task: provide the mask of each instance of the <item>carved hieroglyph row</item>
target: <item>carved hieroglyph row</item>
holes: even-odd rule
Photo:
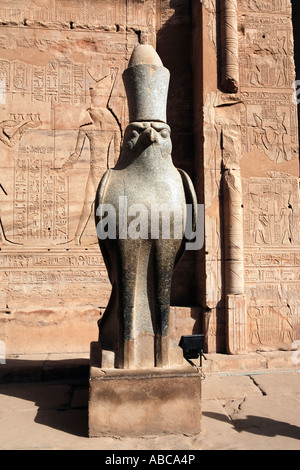
[[[245,281],[247,300],[248,340],[249,347],[272,347],[277,346],[289,348],[294,340],[299,338],[300,332],[300,304],[299,300],[300,274],[300,203],[298,178],[274,172],[267,178],[256,178],[244,179],[243,183],[244,205],[245,276]]]
[[[87,67],[82,64],[77,64],[67,58],[50,60],[45,66],[32,65],[19,61],[0,60],[0,79],[1,87],[6,93],[19,94],[29,93],[33,102],[48,102],[53,101],[59,103],[85,103],[88,97],[87,92],[87,83],[91,82],[91,78],[88,74]]]
[[[1,20],[7,22],[25,22],[29,26],[31,22],[35,22],[35,26],[41,26],[53,24],[54,27],[63,27],[65,23],[73,22],[73,28],[79,25],[88,29],[92,27],[101,28],[108,28],[112,26],[131,26],[146,27],[155,26],[156,0],[129,0],[125,1],[115,0],[99,0],[95,1],[83,0],[69,1],[71,0],[33,0],[29,2],[26,0],[14,0],[13,5],[11,0],[3,0],[0,16]]]
[[[2,100],[0,103],[5,105],[8,99],[15,101],[19,99],[26,99],[34,103],[48,103],[55,104],[59,103],[80,104],[88,103],[90,98],[89,93],[89,89],[94,86],[95,81],[99,80],[109,73],[117,72],[124,59],[116,65],[116,56],[114,60],[110,60],[106,57],[98,64],[86,64],[75,62],[67,57],[49,60],[45,65],[32,64],[19,61],[0,60],[0,85]],[[124,45],[118,52],[118,55],[123,52],[125,54],[126,49]]]
[[[49,309],[59,306],[70,306],[91,305],[97,305],[97,307],[105,307],[110,295],[111,286],[106,274],[106,269],[102,257],[97,248],[86,251],[84,249],[70,250],[70,252],[55,250],[50,252],[31,249],[26,254],[19,251],[6,251],[0,254],[0,309],[12,309],[33,308],[39,305]]]
[[[96,186],[108,166],[113,165],[120,145],[122,128],[126,119],[126,104],[120,76],[118,72],[125,62],[126,49],[125,45],[112,60],[105,53],[95,62],[91,56],[88,63],[76,62],[67,57],[53,58],[51,43],[49,51],[37,54],[40,59],[40,63],[29,53],[27,62],[4,59],[0,61],[0,83],[2,87],[0,134],[1,156],[1,243],[29,244],[34,241],[39,244],[57,244],[69,241],[76,230],[76,218],[81,218],[79,206],[83,207],[88,204],[88,198],[93,196],[87,194],[86,184]],[[106,95],[109,102],[110,111],[106,110],[106,122],[114,122],[116,137],[111,145],[109,140],[105,149],[98,156],[96,141],[100,139],[102,147],[106,141],[105,134],[113,135],[111,123],[107,124],[111,130],[105,130],[102,124],[98,131],[87,109],[89,105],[97,106],[98,93]],[[107,84],[107,90],[96,90],[96,82],[107,74],[111,77]],[[82,221],[82,232],[91,213],[91,206],[89,212]],[[29,29],[21,37],[29,39],[33,36]],[[70,160],[68,171],[62,171],[62,166]],[[10,35],[19,36],[13,28],[9,28]],[[77,42],[83,39],[82,33],[76,33]],[[58,38],[63,44],[66,37],[60,34]],[[52,59],[45,62],[44,54]],[[5,47],[2,55],[8,55]],[[123,34],[124,43],[127,37]],[[92,240],[96,242],[94,233]],[[43,31],[43,38],[47,36]]]
[[[133,47],[141,39],[132,27],[136,21],[152,37],[156,19],[155,1],[135,2],[50,1],[34,0],[30,2],[16,1],[13,6],[4,0],[0,17],[11,24],[0,28],[0,277],[0,309],[13,309],[50,310],[61,306],[75,308],[84,306],[105,307],[109,298],[111,287],[98,245],[93,216],[93,203],[97,185],[108,166],[114,165],[127,119],[126,99],[121,76]],[[91,22],[86,24],[86,30],[63,28],[53,21]],[[99,31],[93,31],[94,22],[98,22]],[[27,19],[27,25],[13,26]],[[30,21],[35,22],[37,29],[30,28]]]
[[[241,6],[241,11],[245,11],[249,10],[250,11],[262,13],[273,13],[290,14],[291,10],[291,4],[290,0],[240,0],[239,2]]]

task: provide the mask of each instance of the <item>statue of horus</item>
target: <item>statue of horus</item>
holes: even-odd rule
[[[169,320],[171,284],[173,271],[185,251],[185,227],[187,215],[187,204],[193,208],[193,220],[196,220],[196,197],[192,182],[185,172],[174,167],[171,155],[172,147],[170,135],[170,128],[166,122],[166,106],[169,83],[169,71],[165,68],[153,47],[148,45],[138,45],[134,49],[127,68],[122,74],[128,101],[130,122],[125,131],[124,140],[116,166],[105,173],[98,186],[95,203],[97,231],[101,250],[112,286],[111,298],[103,315],[99,322],[99,340],[103,359],[107,351],[113,359],[112,367],[133,369],[156,367],[166,367],[170,365],[169,348]],[[112,236],[99,235],[101,224],[110,220],[107,216],[110,207],[114,208],[113,212],[115,225]],[[134,223],[133,216],[139,213],[139,222],[143,221],[144,230],[135,236],[129,233],[130,224]],[[173,214],[168,218],[164,217],[164,211],[158,212],[159,230],[153,234],[154,213],[153,208],[163,208]],[[169,236],[164,236],[163,226],[167,218],[170,226]]]

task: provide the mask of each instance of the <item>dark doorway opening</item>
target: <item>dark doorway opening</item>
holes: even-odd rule
[[[297,108],[298,110],[298,140],[300,145],[300,0],[292,0],[292,20],[293,24],[294,46],[294,50],[295,70],[296,74],[295,78],[296,82],[296,93],[298,104]]]

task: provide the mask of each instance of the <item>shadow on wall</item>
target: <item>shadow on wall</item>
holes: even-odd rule
[[[193,96],[191,55],[192,49],[192,15],[190,2],[183,0],[170,0],[170,8],[174,8],[174,13],[157,33],[157,51],[164,65],[170,72],[170,82],[167,109],[167,121],[171,128],[171,135],[173,148],[172,155],[175,166],[185,170],[193,180],[194,162],[193,127]],[[195,252],[190,251],[185,253],[173,276],[173,280],[171,296],[171,304],[179,306],[195,304],[195,278],[194,274],[195,264]]]
[[[194,157],[193,140],[193,91],[192,80],[193,80],[191,59],[192,51],[192,16],[190,3],[183,0],[171,0],[170,7],[176,9],[174,13],[157,33],[157,51],[164,65],[170,72],[170,79],[169,92],[167,106],[167,119],[172,131],[173,153],[173,160],[175,165],[189,173],[193,178]]]

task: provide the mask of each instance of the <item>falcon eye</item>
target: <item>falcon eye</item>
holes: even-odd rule
[[[138,137],[139,133],[135,130],[134,129],[131,133],[131,138],[135,138]]]
[[[167,129],[163,129],[160,134],[163,138],[165,138],[169,137],[169,131]]]

